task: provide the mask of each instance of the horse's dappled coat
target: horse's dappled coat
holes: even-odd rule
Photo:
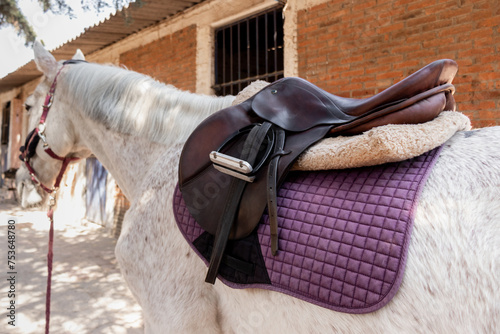
[[[46,138],[52,143],[56,137],[64,138],[58,146],[60,151],[87,148],[103,163],[126,193],[131,205],[123,221],[122,232],[117,242],[116,255],[124,278],[143,310],[146,333],[344,333],[494,333],[500,330],[498,297],[500,269],[500,169],[500,127],[458,133],[447,142],[424,188],[416,214],[405,275],[398,294],[383,308],[376,312],[362,315],[345,314],[325,309],[282,294],[259,289],[239,290],[230,288],[221,283],[210,286],[202,281],[207,269],[187,244],[176,226],[171,205],[177,177],[177,164],[184,137],[166,138],[162,145],[135,134],[124,134],[108,128],[84,114],[85,103],[92,102],[95,96],[87,95],[81,98],[81,103],[73,98],[79,91],[61,91],[56,94]],[[50,78],[59,67],[52,56],[40,46],[35,48],[40,69]],[[203,117],[202,113],[190,116],[182,112],[172,126],[188,133]],[[59,166],[37,161],[46,178],[55,177]],[[44,82],[38,88],[33,105],[39,107],[48,87]],[[102,67],[80,64],[90,78]],[[70,77],[75,66],[60,75]],[[40,117],[34,107],[33,118]],[[42,160],[37,154],[33,160]]]

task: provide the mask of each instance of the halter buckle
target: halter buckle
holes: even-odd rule
[[[41,135],[39,134],[44,134],[44,132],[46,128],[46,124],[44,123],[39,123],[38,126],[38,134]]]
[[[45,123],[39,123],[38,128],[38,135],[43,142],[43,146],[44,148],[48,147],[48,144],[44,133],[45,131],[46,126]]]
[[[45,105],[44,103],[43,108],[49,109],[52,105],[54,95],[53,94],[49,92],[46,96]]]
[[[30,172],[30,174],[32,181],[36,184],[40,184],[40,182],[37,177],[34,173]]]
[[[48,202],[49,207],[52,207],[56,205],[56,201],[55,194],[53,196],[52,193],[49,197],[49,204]]]

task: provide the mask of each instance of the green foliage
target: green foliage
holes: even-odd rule
[[[21,35],[25,40],[25,45],[31,45],[35,40],[37,36],[34,30],[18,6],[18,0],[0,0],[0,28],[10,25],[14,27],[20,37]],[[45,12],[49,11],[61,15],[66,15],[72,18],[75,18],[73,7],[67,4],[66,0],[38,0],[38,2]],[[81,5],[84,10],[92,10],[97,13],[106,8],[113,6],[118,10],[130,1],[124,0],[81,0]]]
[[[16,0],[5,0],[0,3],[0,27],[11,25],[15,28],[19,35],[21,35],[25,37],[26,44],[32,43],[35,39],[36,35],[33,29],[19,8]]]

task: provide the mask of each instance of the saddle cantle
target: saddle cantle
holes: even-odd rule
[[[375,96],[365,99],[354,99],[335,96],[302,79],[296,78],[284,78],[266,87],[251,98],[238,105],[224,109],[210,116],[199,125],[187,140],[182,152],[179,165],[179,186],[188,210],[202,228],[216,237],[206,282],[214,283],[228,239],[239,239],[249,235],[256,227],[267,205],[269,215],[272,253],[276,254],[278,250],[278,232],[276,208],[276,193],[292,164],[303,151],[323,137],[333,135],[359,134],[373,127],[388,124],[414,124],[428,121],[436,117],[442,110],[455,110],[453,79],[459,67],[453,60],[444,59],[432,63]]]

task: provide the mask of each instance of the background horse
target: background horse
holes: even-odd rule
[[[85,63],[66,65],[60,74],[51,111],[47,119],[46,137],[54,152],[61,156],[86,157],[92,152],[112,174],[131,203],[115,251],[123,275],[130,289],[143,309],[146,333],[473,333],[499,332],[500,250],[500,127],[458,133],[447,142],[425,186],[417,209],[405,275],[399,291],[390,303],[376,312],[360,315],[339,313],[275,292],[258,289],[237,290],[229,288],[218,281],[213,285],[203,283],[207,268],[187,244],[176,226],[172,210],[172,198],[177,179],[177,164],[183,142],[198,123],[208,115],[231,104],[232,98],[205,97],[180,91],[139,74],[114,67]],[[33,127],[39,119],[44,97],[61,65],[39,44],[35,44],[35,61],[45,77],[28,101]],[[48,157],[39,145],[32,162],[40,180],[47,184],[53,183],[61,163]]]

